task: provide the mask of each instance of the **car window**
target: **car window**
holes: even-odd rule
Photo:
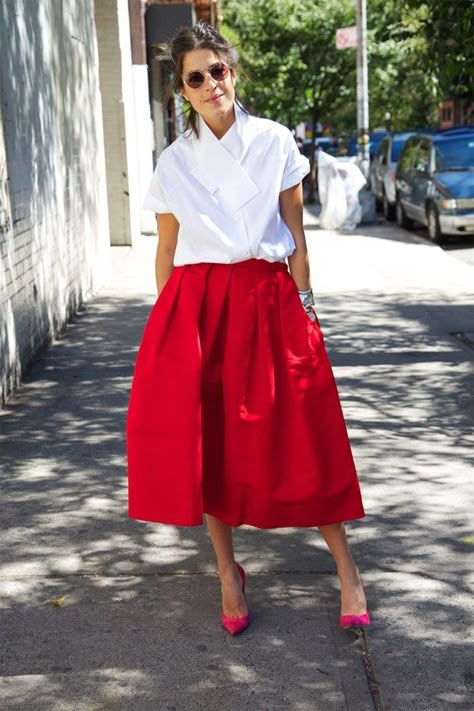
[[[405,145],[401,154],[399,162],[399,167],[402,172],[408,172],[412,165],[420,140],[412,139],[414,140],[409,139]]]
[[[406,138],[395,138],[392,140],[391,153],[391,162],[397,162],[400,156],[403,147],[407,139]]]
[[[419,147],[415,157],[414,164],[414,170],[422,172],[428,172],[430,165],[430,144],[426,142],[422,142]]]
[[[376,134],[369,134],[370,136],[369,147],[369,151],[372,161],[374,157],[376,152],[380,145],[380,143],[383,139],[384,137],[379,135],[375,133]]]
[[[452,170],[458,168],[474,168],[474,134],[469,136],[459,137],[440,142],[436,146],[435,154],[436,170]]]

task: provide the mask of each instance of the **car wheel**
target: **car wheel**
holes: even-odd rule
[[[434,243],[438,244],[442,244],[445,240],[440,227],[439,216],[437,210],[435,206],[431,204],[427,209],[427,221],[428,233],[430,238]]]
[[[413,226],[413,221],[407,216],[403,207],[399,199],[397,199],[396,204],[395,213],[396,211],[396,220],[399,227],[406,229],[411,229]]]
[[[383,195],[383,214],[386,220],[389,221],[393,221],[395,217],[395,206],[390,203],[389,202],[385,193]]]

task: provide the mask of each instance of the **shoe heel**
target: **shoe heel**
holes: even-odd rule
[[[222,611],[221,620],[223,627],[233,636],[243,631],[248,627],[250,620],[250,614],[236,618],[228,616]],[[236,565],[240,575],[242,584],[242,590],[245,595],[246,573],[242,566],[236,563]]]
[[[242,583],[242,590],[244,594],[245,592],[246,578],[246,574],[244,569],[243,568],[240,564],[236,563],[241,579]]]

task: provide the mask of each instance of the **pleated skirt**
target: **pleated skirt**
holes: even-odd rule
[[[192,527],[203,523],[203,512],[214,516],[232,527],[246,524],[261,528],[312,527],[364,517],[359,485],[335,382],[318,323],[311,321],[302,308],[295,284],[284,263],[253,260],[228,265],[205,263],[175,267],[149,317],[136,360],[127,421],[129,516],[142,520]]]

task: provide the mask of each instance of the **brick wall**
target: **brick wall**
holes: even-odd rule
[[[38,350],[55,336],[75,310],[104,280],[108,270],[109,236],[101,105],[98,76],[98,59],[93,0],[40,0],[1,0],[0,5],[0,368],[2,401],[18,382],[23,370]]]

